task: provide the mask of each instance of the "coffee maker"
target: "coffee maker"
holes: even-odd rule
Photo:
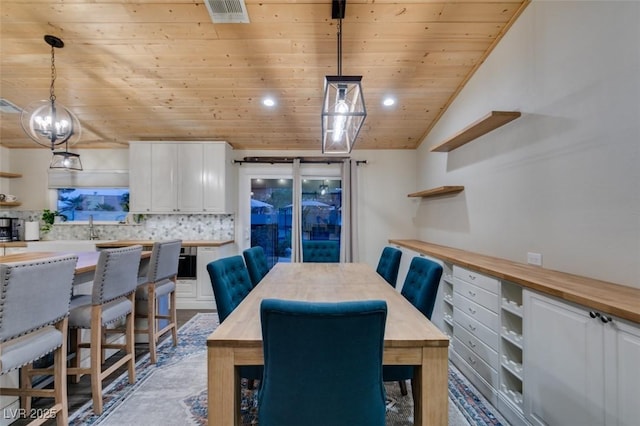
[[[13,240],[12,231],[12,218],[0,218],[0,242],[9,242]]]
[[[18,218],[0,218],[0,242],[4,242],[17,241],[21,240],[21,236],[23,232],[23,225],[24,221]]]

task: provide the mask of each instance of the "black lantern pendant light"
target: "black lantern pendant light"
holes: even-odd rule
[[[68,152],[68,146],[79,140],[81,133],[81,127],[78,119],[70,110],[56,102],[55,89],[56,72],[55,63],[55,49],[64,47],[63,41],[57,37],[45,34],[44,39],[47,44],[51,46],[51,73],[50,96],[48,100],[35,101],[26,106],[21,113],[21,124],[24,131],[33,141],[54,151],[55,148],[64,144],[64,151],[54,152],[50,168],[60,168],[74,170],[82,170],[79,154]]]
[[[345,14],[346,0],[332,0],[332,19],[338,19],[338,30],[337,37],[338,75],[325,77],[325,83],[322,116],[322,152],[328,154],[345,154],[350,153],[360,130],[367,115],[361,85],[362,76],[342,76],[342,20]]]

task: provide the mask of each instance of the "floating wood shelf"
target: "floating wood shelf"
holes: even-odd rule
[[[9,178],[19,178],[23,176],[20,174],[15,173],[3,172],[0,171],[0,177]]]
[[[521,113],[517,111],[491,111],[489,114],[465,128],[452,137],[431,149],[431,152],[449,152],[497,128],[502,126],[515,119],[521,116]]]
[[[10,207],[14,207],[22,205],[21,204],[21,202],[17,202],[17,201],[15,202],[0,202],[0,206]]]
[[[408,193],[408,197],[420,197],[425,198],[438,196],[442,195],[458,193],[464,190],[464,186],[442,186],[440,187],[434,188],[427,190],[422,191],[409,194]]]

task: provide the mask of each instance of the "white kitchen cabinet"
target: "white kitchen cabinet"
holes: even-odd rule
[[[524,298],[525,318],[525,415],[533,425],[556,424],[580,424],[616,426],[635,425],[640,417],[637,386],[640,381],[640,330],[638,326],[604,314],[527,290]]]
[[[500,326],[499,303],[500,282],[494,278],[454,265],[453,270],[453,317],[454,321],[452,346],[453,352],[451,358],[455,364],[489,401],[496,406],[499,383],[499,330]]]
[[[236,184],[234,179],[235,171],[231,165],[231,148],[226,142],[136,142],[130,144],[130,211],[137,213],[232,213],[235,209]]]
[[[640,418],[640,405],[638,388],[640,381],[640,326],[620,319],[613,318],[610,322],[603,325],[605,332],[605,376],[606,383],[605,388],[606,426],[628,426],[637,425]]]
[[[216,309],[215,300],[209,275],[206,267],[208,263],[221,258],[237,254],[237,249],[235,243],[231,243],[216,247],[208,246],[197,247],[196,276],[196,280],[184,281],[180,287],[181,291],[177,293],[177,303],[176,305],[178,309]]]
[[[227,143],[210,143],[203,145],[202,159],[204,159],[203,180],[204,189],[203,192],[203,210],[207,213],[231,213],[235,212],[237,203],[237,175],[236,170],[231,163],[232,149]]]

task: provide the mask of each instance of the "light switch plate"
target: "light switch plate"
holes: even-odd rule
[[[532,265],[541,266],[542,266],[542,254],[538,253],[528,252],[527,255],[527,263]]]

